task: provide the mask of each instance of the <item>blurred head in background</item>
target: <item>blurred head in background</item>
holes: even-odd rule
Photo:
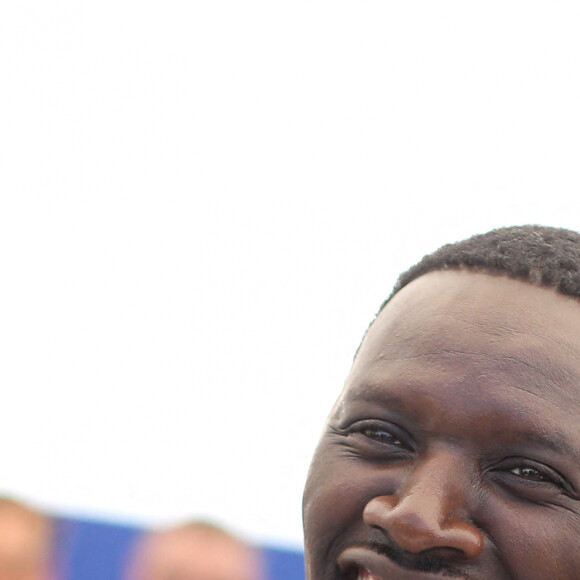
[[[52,567],[52,524],[50,518],[45,515],[9,498],[0,498],[0,580],[53,580]]]
[[[189,524],[149,533],[138,545],[129,566],[127,580],[263,580],[261,561],[257,551],[228,532],[214,525],[202,522],[194,522]]]

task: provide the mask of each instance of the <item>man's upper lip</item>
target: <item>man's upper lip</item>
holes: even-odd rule
[[[405,568],[399,565],[388,558],[370,549],[362,547],[352,547],[343,551],[338,559],[338,564],[341,571],[344,574],[348,573],[353,567],[364,568],[382,580],[441,580],[446,577],[444,574],[424,572]],[[461,578],[455,577],[458,580],[462,580]]]

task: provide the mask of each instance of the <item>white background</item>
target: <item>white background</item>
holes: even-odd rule
[[[580,229],[580,5],[576,2],[355,2],[279,1],[25,0],[0,4],[0,411],[0,492],[14,494],[60,513],[152,526],[194,516],[208,516],[260,542],[301,545],[300,496],[310,456],[326,415],[341,386],[360,336],[401,271],[438,246],[496,226],[534,222]]]

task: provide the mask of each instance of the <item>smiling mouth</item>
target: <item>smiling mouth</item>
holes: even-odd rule
[[[368,570],[365,567],[353,567],[348,577],[351,580],[383,580],[382,578],[373,574]]]
[[[371,549],[363,547],[353,547],[345,550],[338,558],[338,564],[341,580],[440,580],[451,577],[457,580],[466,580],[462,574],[445,570],[430,571],[410,568],[402,565],[383,555]]]

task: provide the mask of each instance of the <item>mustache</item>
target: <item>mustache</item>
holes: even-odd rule
[[[449,561],[436,556],[433,554],[415,554],[404,550],[397,546],[395,542],[382,543],[374,541],[367,542],[367,547],[379,554],[388,558],[397,564],[405,568],[415,571],[434,573],[439,574],[444,577],[456,578],[459,577],[468,579],[472,577]]]

